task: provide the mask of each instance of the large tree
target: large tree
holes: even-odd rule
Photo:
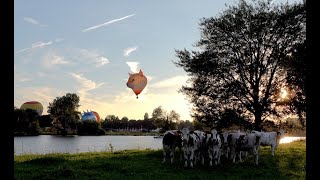
[[[271,115],[281,116],[288,112],[283,108],[278,108],[277,103],[281,89],[285,84],[285,71],[279,64],[289,55],[294,51],[295,45],[301,43],[305,38],[305,32],[306,12],[305,3],[283,4],[276,6],[271,6],[271,0],[264,1],[260,0],[255,0],[250,3],[244,0],[240,0],[237,5],[230,6],[224,11],[216,17],[204,18],[200,20],[201,39],[194,45],[200,49],[190,51],[186,50],[176,50],[176,56],[180,59],[174,63],[179,67],[182,67],[190,77],[191,86],[182,86],[181,91],[187,95],[191,103],[194,104],[194,112],[193,116],[198,120],[215,124],[221,120],[221,115],[227,109],[231,109],[239,115],[255,123],[255,129],[260,130],[262,121],[267,117]]]
[[[79,103],[80,99],[78,95],[74,93],[68,93],[62,97],[58,97],[53,100],[53,102],[49,103],[48,110],[47,112],[49,113],[55,123],[55,124],[59,124],[59,126],[58,130],[62,132],[64,134],[66,134],[68,128],[73,129],[75,129],[77,124],[80,123],[80,118],[81,114],[78,110],[79,106],[80,107]]]

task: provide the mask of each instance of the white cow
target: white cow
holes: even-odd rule
[[[253,130],[252,132],[257,134],[261,136],[261,141],[260,145],[263,146],[271,146],[271,155],[274,156],[275,151],[279,144],[280,140],[284,135],[285,134],[284,130],[280,130],[275,132],[276,131],[268,132],[263,132],[255,131]]]
[[[190,167],[193,168],[193,165],[197,163],[196,162],[199,156],[201,144],[201,133],[198,132],[200,131],[190,131],[189,128],[183,128],[181,131],[182,139],[182,143],[183,147],[182,147],[184,155],[184,161],[185,159],[184,167],[186,167],[188,166],[188,162],[190,163]]]
[[[214,129],[209,133],[207,135],[206,140],[206,144],[208,148],[209,160],[209,166],[212,166],[212,159],[214,159],[214,164],[216,165],[220,164],[221,151],[221,147],[222,141],[221,143],[220,135],[216,132],[218,131]]]
[[[170,156],[171,162],[172,164],[174,160],[174,156],[176,148],[179,148],[180,152],[180,160],[182,160],[182,141],[181,132],[180,132],[176,130],[170,130],[166,132],[165,132],[163,136],[162,145],[163,143],[163,159],[162,163],[165,163],[166,161],[166,157],[169,152],[170,152]]]

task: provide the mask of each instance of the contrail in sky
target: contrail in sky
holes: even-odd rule
[[[90,27],[86,29],[82,30],[82,32],[85,32],[93,30],[99,28],[103,26],[105,26],[112,23],[126,19],[135,15],[136,14],[132,14],[121,18],[116,19],[106,22],[105,23]]]

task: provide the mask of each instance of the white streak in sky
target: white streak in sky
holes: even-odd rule
[[[137,50],[138,48],[136,45],[135,47],[131,47],[124,49],[124,54],[123,55],[127,57],[133,52]]]
[[[41,27],[48,27],[48,25],[40,24],[37,20],[33,19],[35,18],[27,17],[22,18],[27,22],[35,25],[39,25]]]
[[[85,32],[93,30],[99,28],[103,26],[105,26],[112,23],[126,19],[135,15],[136,14],[132,14],[121,18],[116,19],[106,22],[105,23],[90,27],[86,29],[82,30],[82,32]]]
[[[37,25],[40,23],[38,21],[30,17],[24,17],[23,19],[27,22],[33,24]]]
[[[57,39],[53,41],[43,42],[39,41],[41,42],[37,42],[33,44],[32,44],[30,48],[26,48],[16,51],[16,54],[24,52],[30,50],[38,48],[41,48],[46,46],[51,45],[55,43],[57,43],[62,41],[65,40],[61,38],[57,38]]]

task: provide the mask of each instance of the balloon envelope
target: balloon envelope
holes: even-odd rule
[[[23,103],[20,108],[21,109],[25,110],[29,109],[34,110],[38,113],[39,116],[41,116],[43,112],[43,106],[40,102],[34,101],[30,101]]]
[[[143,90],[146,86],[147,84],[147,79],[146,77],[140,69],[139,73],[131,74],[129,72],[129,78],[127,82],[127,87],[131,88],[136,95],[138,99],[138,96]]]
[[[94,111],[92,111],[93,113],[96,117],[98,124],[100,121],[100,117],[98,113]]]
[[[97,121],[97,119],[95,115],[92,111],[88,112],[84,112],[81,119],[82,121],[91,120]]]

